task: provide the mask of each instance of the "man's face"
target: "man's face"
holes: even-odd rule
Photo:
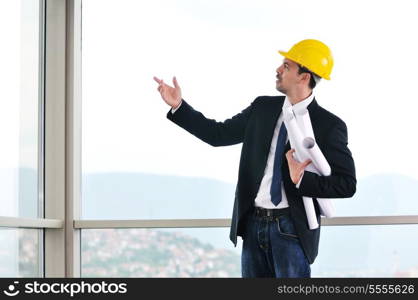
[[[282,93],[286,95],[290,90],[295,88],[297,84],[301,81],[301,74],[298,73],[299,67],[294,61],[284,58],[282,65],[279,66],[276,71],[277,72],[276,79],[277,77],[276,85],[276,89]]]

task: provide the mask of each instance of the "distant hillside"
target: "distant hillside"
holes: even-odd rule
[[[413,214],[418,215],[418,180],[403,175],[395,174],[377,174],[372,176],[366,177],[359,180],[357,186],[357,191],[353,198],[349,199],[336,199],[335,202],[337,210],[337,215],[352,216],[358,216],[397,215],[409,215]]]
[[[87,219],[138,219],[149,218],[153,219],[168,218],[231,218],[234,196],[235,184],[226,183],[215,179],[139,173],[93,173],[84,175],[82,181],[82,218]],[[357,191],[353,198],[347,199],[334,199],[337,210],[337,216],[393,215],[410,214],[418,214],[418,180],[400,174],[378,174],[358,180]],[[19,215],[23,217],[36,217],[37,189],[36,170],[22,168],[19,172]],[[6,179],[11,176],[0,171],[0,178]]]
[[[93,230],[83,231],[82,238],[82,277],[89,277],[240,277],[240,256],[232,251],[215,248],[209,244],[203,243],[197,239],[177,232],[166,232],[158,230],[138,229],[111,230]]]
[[[158,219],[165,218],[169,219],[176,218],[229,218],[232,213],[235,185],[212,179],[191,177],[170,176],[136,173],[101,173],[99,174],[88,174],[83,177],[82,193],[83,197],[82,213],[84,219]]]
[[[136,219],[149,218],[153,219],[166,218],[231,218],[234,197],[235,185],[208,178],[185,177],[135,173],[100,173],[98,174],[86,174],[83,178],[83,200],[82,211],[84,219]],[[396,214],[418,214],[418,181],[406,176],[394,174],[379,174],[359,180],[355,197],[348,199],[335,199],[337,215],[346,216],[385,215]]]

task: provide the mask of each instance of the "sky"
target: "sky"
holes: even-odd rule
[[[348,124],[349,146],[353,154],[359,179],[378,173],[398,173],[418,179],[415,131],[417,127],[415,85],[418,62],[414,57],[418,51],[418,40],[413,30],[418,25],[415,17],[416,1],[286,1],[190,0],[120,1],[96,0],[83,0],[82,107],[83,111],[82,166],[84,173],[117,171],[150,173],[213,178],[232,183],[236,183],[241,146],[214,148],[205,144],[166,119],[169,108],[160,97],[153,76],[158,76],[170,83],[173,75],[177,76],[185,100],[207,117],[222,121],[240,112],[259,95],[279,95],[275,88],[275,71],[283,59],[276,50],[287,50],[297,41],[307,38],[319,39],[329,45],[334,54],[335,64],[330,82],[323,80],[314,91],[319,104],[342,118]],[[0,1],[0,33],[5,41],[0,49],[0,96],[0,133],[3,144],[0,157],[0,169],[37,166],[37,57],[37,0],[12,1]]]
[[[331,81],[322,80],[315,92],[319,104],[342,118],[348,126],[349,146],[353,153],[359,178],[378,173],[398,173],[418,178],[418,159],[415,154],[416,141],[413,137],[417,123],[415,115],[417,106],[413,89],[415,81],[414,71],[418,66],[413,54],[418,52],[418,40],[413,33],[416,23],[413,13],[416,4],[412,1],[367,1],[235,1],[122,1],[116,6],[113,1],[88,0],[83,2],[83,172],[119,170],[209,177],[231,182],[236,182],[239,159],[240,146],[213,148],[198,140],[166,119],[165,115],[169,108],[159,96],[153,76],[159,76],[169,83],[175,74],[182,89],[183,98],[207,117],[222,121],[243,110],[259,95],[279,95],[275,88],[275,71],[282,59],[277,50],[287,50],[297,41],[307,38],[316,38],[328,44],[333,51],[335,63]]]

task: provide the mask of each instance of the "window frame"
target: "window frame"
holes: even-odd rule
[[[80,277],[81,261],[81,245],[80,234],[82,229],[135,228],[206,228],[229,227],[232,219],[170,219],[148,220],[81,220],[81,136],[82,132],[81,113],[82,90],[81,85],[81,48],[82,0],[40,0],[41,18],[41,44],[39,103],[39,152],[39,218],[0,217],[0,227],[19,228],[33,228],[42,229],[43,237],[41,248],[41,265],[44,277]],[[418,215],[392,215],[390,216],[370,216],[322,218],[321,226],[387,225],[418,224]]]

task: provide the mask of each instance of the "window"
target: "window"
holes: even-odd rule
[[[418,245],[411,241],[411,236],[417,236],[418,225],[394,225],[392,226],[348,226],[326,227],[322,228],[320,246],[318,258],[312,266],[312,275],[316,277],[416,277],[418,273],[418,260],[416,256]]]
[[[38,277],[42,274],[41,257],[42,255],[40,245],[42,230],[32,229],[24,229],[0,228],[0,277]]]
[[[243,110],[259,95],[277,95],[275,88],[275,71],[283,59],[275,50],[290,48],[295,42],[307,38],[316,38],[328,44],[334,53],[335,65],[331,81],[322,80],[314,93],[320,105],[342,118],[348,126],[349,146],[355,159],[358,183],[356,195],[351,199],[335,199],[337,216],[377,216],[410,214],[417,211],[418,177],[414,135],[416,102],[413,98],[414,72],[418,63],[404,57],[413,57],[418,50],[418,40],[414,38],[411,29],[417,27],[412,0],[404,3],[373,1],[353,1],[342,3],[331,1],[206,1],[143,1],[125,0],[116,2],[88,0],[83,2],[82,127],[82,218],[87,220],[102,219],[190,219],[229,218],[231,214],[241,146],[212,148],[167,120],[165,115],[169,110],[158,94],[152,76],[157,75],[169,83],[175,74],[182,88],[183,98],[210,119],[224,120]],[[339,274],[378,275],[373,269],[359,269],[357,273],[343,266],[334,268],[321,257],[313,275]],[[363,233],[362,227],[348,228],[326,228],[321,244],[328,247],[334,231]],[[118,232],[85,229],[83,235],[97,238]],[[89,268],[89,263],[95,256],[82,257],[83,274],[100,276]],[[82,255],[87,255],[96,246],[84,239]],[[386,264],[380,271],[389,276],[398,274]],[[395,71],[388,64],[393,59],[401,60]],[[154,234],[159,231],[129,231],[131,235],[142,233]],[[199,241],[211,243],[210,238],[202,237]],[[344,256],[353,257],[349,251]],[[380,239],[372,242],[380,245]]]
[[[81,273],[82,277],[241,277],[240,257],[241,245],[235,249],[227,238],[229,230],[225,228],[195,228],[183,229],[175,228],[173,229],[88,229],[82,231],[81,247],[82,267]]]
[[[2,142],[0,161],[0,169],[1,211],[0,215],[18,217],[37,217],[42,215],[42,205],[38,202],[39,186],[39,138],[38,129],[39,113],[39,59],[40,55],[39,0],[27,0],[21,1],[7,0],[0,3],[0,31],[3,41],[0,51],[0,79],[2,86],[0,93],[0,134]]]
[[[18,226],[23,222],[21,218],[33,218],[37,219],[43,217],[43,169],[41,125],[42,115],[41,53],[42,29],[42,17],[41,2],[37,0],[6,0],[0,2],[0,35],[2,39],[2,45],[0,49],[0,81],[2,85],[0,92],[0,136],[2,142],[0,160],[0,218],[5,218]],[[43,275],[43,230],[9,227],[2,224],[4,228],[0,228],[0,277],[37,277]]]

